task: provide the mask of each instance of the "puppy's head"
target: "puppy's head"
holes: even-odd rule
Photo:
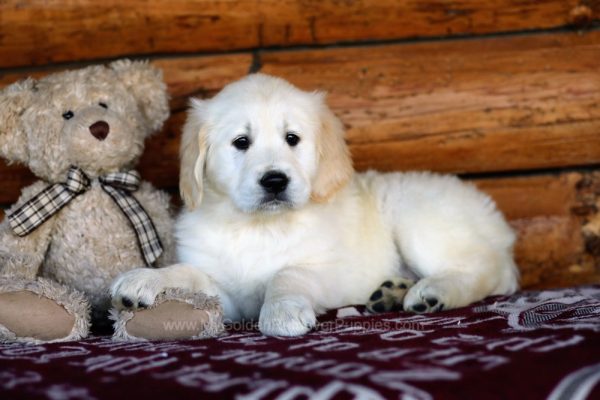
[[[310,201],[324,202],[345,185],[353,173],[351,161],[344,139],[343,126],[325,104],[323,94],[304,92],[281,79],[261,74],[253,74],[227,86],[211,100],[193,100],[182,137],[180,189],[185,205],[192,210],[199,205],[205,189],[222,196],[228,197],[236,208],[244,212],[277,211],[301,207]]]

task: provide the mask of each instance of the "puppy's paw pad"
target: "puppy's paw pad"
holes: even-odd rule
[[[429,307],[435,307],[438,303],[438,299],[434,297],[429,297],[425,299],[426,302]]]
[[[259,329],[264,335],[271,336],[298,336],[306,333],[316,326],[316,316],[312,307],[307,300],[300,298],[290,298],[276,301],[270,301],[266,302],[261,309],[259,320]]]
[[[144,268],[129,271],[119,276],[112,284],[110,290],[113,306],[120,310],[124,309],[135,310],[139,308],[145,308],[154,303],[156,297],[164,288],[161,281],[161,276],[157,271]]]
[[[132,300],[127,297],[122,297],[121,300],[122,305],[126,308],[130,308],[133,307],[134,304]]]
[[[138,308],[143,309],[145,309],[149,307],[149,305],[141,301],[138,304]]]
[[[403,278],[394,278],[384,281],[380,286],[370,297],[366,305],[367,309],[371,312],[378,313],[402,310],[402,302],[409,288],[413,286],[415,282],[411,280]]]
[[[442,311],[444,307],[444,304],[440,302],[437,298],[433,297],[428,297],[422,302],[412,305],[410,310],[416,313],[422,313],[431,312]]]
[[[421,280],[408,293],[404,301],[404,306],[407,311],[418,313],[427,313],[441,311],[444,309],[447,298],[446,293],[439,285],[434,284],[426,279]]]
[[[425,303],[418,303],[414,305],[410,308],[410,310],[416,313],[424,313],[442,311],[444,306],[444,304],[443,303],[439,303],[436,301],[434,305],[430,304],[430,303],[427,299]]]
[[[388,311],[383,301],[378,301],[380,302],[377,302],[370,304],[367,306],[370,311],[376,313],[382,313]]]
[[[379,300],[383,297],[383,293],[381,289],[378,289],[371,295],[369,300],[371,301],[375,301]]]
[[[411,307],[411,310],[417,313],[421,313],[426,311],[427,309],[427,305],[423,303],[417,303]]]

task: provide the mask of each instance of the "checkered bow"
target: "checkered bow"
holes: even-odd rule
[[[136,171],[109,173],[99,178],[102,189],[111,197],[127,218],[135,232],[140,250],[147,265],[151,266],[162,253],[163,249],[155,227],[150,217],[136,198],[130,194],[138,189],[140,181],[140,174]],[[68,172],[66,182],[54,184],[49,186],[20,207],[7,216],[11,228],[17,236],[26,236],[54,215],[76,197],[90,189],[91,181],[82,170],[72,165]]]

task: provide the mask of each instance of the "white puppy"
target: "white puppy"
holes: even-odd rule
[[[302,335],[314,326],[316,315],[326,310],[352,304],[365,304],[371,298],[371,308],[377,311],[393,309],[399,302],[408,311],[425,312],[464,306],[490,295],[513,293],[517,287],[518,274],[512,254],[515,235],[489,197],[454,177],[425,173],[353,173],[342,125],[325,104],[323,94],[303,92],[282,79],[260,74],[253,74],[226,87],[210,101],[193,100],[182,138],[180,187],[186,209],[179,218],[176,228],[180,264],[160,269],[138,269],[125,273],[116,279],[111,288],[114,306],[123,308],[123,301],[132,308],[153,303],[157,294],[169,287],[184,288],[220,296],[227,320],[258,318],[260,330],[267,335]],[[415,286],[401,277],[420,277]]]

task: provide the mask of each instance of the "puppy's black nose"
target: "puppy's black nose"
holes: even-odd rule
[[[109,124],[107,122],[103,121],[97,121],[89,127],[90,133],[97,139],[101,141],[105,139],[108,135],[110,130]]]
[[[260,185],[264,188],[266,192],[276,194],[285,191],[289,182],[289,178],[281,172],[277,171],[269,171],[263,175],[260,181]]]

